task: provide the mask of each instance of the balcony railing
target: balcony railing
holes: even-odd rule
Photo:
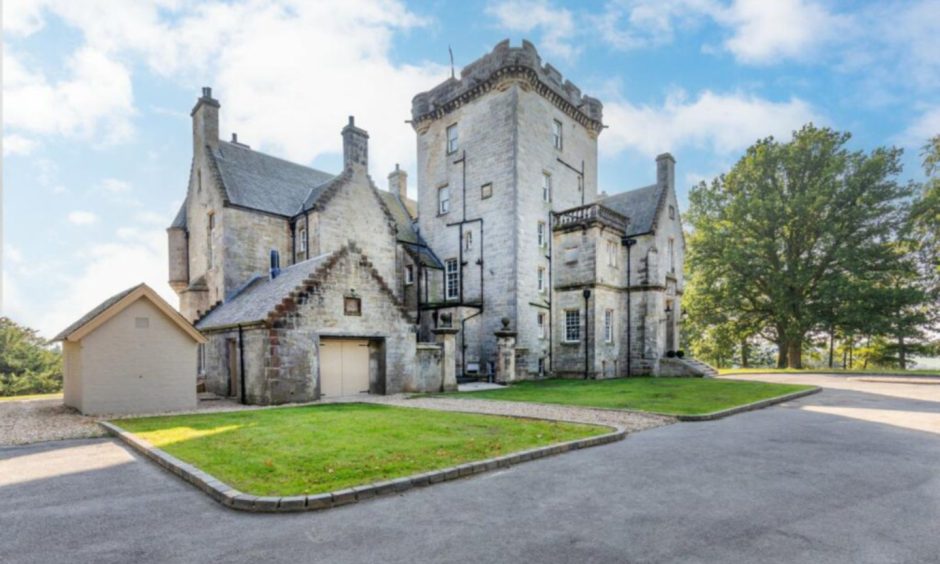
[[[565,227],[576,225],[585,225],[596,221],[625,231],[629,221],[627,217],[615,211],[596,203],[594,203],[554,213],[554,228]]]

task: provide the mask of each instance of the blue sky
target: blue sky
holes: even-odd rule
[[[830,2],[811,0],[620,0],[593,2],[530,0],[407,3],[390,0],[348,0],[341,3],[259,0],[217,2],[68,0],[4,1],[3,6],[3,312],[49,336],[109,295],[144,280],[175,304],[166,282],[165,229],[184,196],[191,155],[190,110],[202,86],[210,85],[221,102],[222,137],[233,132],[254,148],[331,171],[339,170],[341,128],[350,114],[371,133],[371,174],[381,183],[396,162],[413,172],[414,135],[407,123],[412,95],[435,85],[449,75],[448,45],[452,48],[458,70],[507,37],[517,46],[524,37],[534,42],[543,57],[583,90],[604,101],[606,129],[600,138],[600,189],[613,192],[650,183],[654,178],[654,155],[669,150],[677,159],[677,185],[682,203],[691,185],[727,170],[753,141],[768,134],[784,138],[808,120],[852,132],[856,149],[895,145],[906,148],[904,179],[921,180],[918,149],[940,126],[940,0],[893,2]]]

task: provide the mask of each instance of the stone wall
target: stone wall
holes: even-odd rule
[[[230,207],[225,207],[221,228],[223,235],[220,247],[224,261],[221,266],[224,273],[224,292],[220,299],[238,289],[254,276],[268,274],[270,267],[270,250],[277,250],[281,258],[281,267],[288,266],[291,255],[291,241],[290,224],[287,219],[259,212]]]

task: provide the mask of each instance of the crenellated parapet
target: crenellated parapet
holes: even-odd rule
[[[549,64],[542,64],[540,56],[532,43],[523,39],[522,47],[511,47],[508,39],[499,43],[491,52],[463,68],[458,79],[452,77],[429,91],[416,95],[412,102],[412,124],[418,130],[422,122],[437,119],[487,92],[506,79],[513,78],[527,82],[531,88],[585,127],[598,134],[603,128],[603,105],[599,100],[583,94],[570,80],[565,80],[559,71]]]

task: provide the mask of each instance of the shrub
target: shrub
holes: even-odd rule
[[[683,350],[680,350],[676,351],[676,356],[681,359],[682,358],[684,358],[685,354]]]
[[[666,352],[666,356],[669,358],[674,358],[676,355],[675,351],[674,351],[671,350]]]

